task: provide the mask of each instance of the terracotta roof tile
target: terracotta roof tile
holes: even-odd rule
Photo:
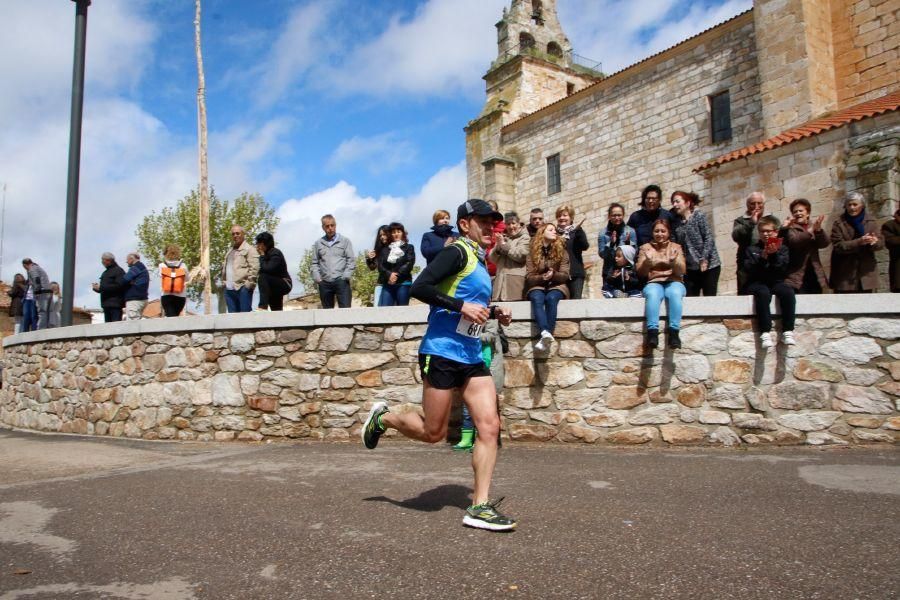
[[[755,144],[738,149],[706,162],[694,169],[695,173],[755,154],[820,134],[833,129],[858,121],[873,117],[900,109],[900,90],[891,94],[838,111],[830,115],[813,120]]]

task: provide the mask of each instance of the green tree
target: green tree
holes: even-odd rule
[[[136,236],[139,241],[139,249],[148,267],[153,270],[162,262],[165,245],[172,243],[177,244],[182,249],[182,260],[192,268],[199,265],[200,255],[200,199],[196,189],[179,201],[174,207],[167,207],[158,212],[154,211],[147,215],[137,227]],[[210,224],[211,280],[213,284],[222,278],[222,262],[231,244],[230,229],[232,225],[237,224],[243,227],[250,242],[257,233],[267,231],[274,234],[279,222],[274,210],[261,195],[244,193],[231,202],[217,198],[214,189],[210,189]],[[198,277],[188,285],[187,294],[192,301],[200,301],[203,289],[203,277]],[[214,292],[221,294],[221,289],[214,285]]]
[[[313,253],[312,247],[309,247],[304,253],[299,264],[299,268],[296,275],[296,283],[300,289],[305,294],[309,294],[317,291],[316,285],[311,272]]]

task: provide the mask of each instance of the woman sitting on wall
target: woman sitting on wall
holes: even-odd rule
[[[659,219],[653,225],[652,231],[653,241],[640,247],[636,268],[638,275],[646,279],[648,283],[642,288],[645,299],[645,318],[647,330],[646,345],[651,349],[659,346],[659,314],[663,298],[666,302],[668,321],[667,339],[669,348],[682,348],[679,334],[682,311],[682,300],[686,293],[683,278],[686,268],[684,253],[680,245],[669,240],[671,235],[669,220]]]
[[[381,250],[378,262],[380,277],[384,282],[378,306],[407,306],[409,303],[412,278],[412,270],[416,261],[414,246],[408,242],[407,232],[402,224],[398,222],[393,222],[388,226],[390,234],[390,243]]]
[[[259,308],[263,310],[283,311],[283,298],[292,290],[292,280],[288,272],[286,261],[281,251],[275,247],[274,237],[269,232],[262,232],[256,236],[255,241],[260,263],[257,281],[260,293]]]
[[[833,248],[831,259],[831,275],[830,284],[835,293],[844,293],[873,292],[878,286],[877,264],[875,252],[881,250],[884,246],[876,220],[866,213],[866,200],[860,192],[852,192],[846,198],[844,204],[845,212],[834,222],[831,233],[831,241]]]
[[[698,195],[690,192],[676,191],[671,196],[672,207],[675,214],[673,221],[674,237],[685,253],[686,269],[684,280],[687,296],[717,296],[717,287],[721,269],[721,261],[716,248],[714,235],[703,212],[697,209],[700,199]]]
[[[533,316],[540,332],[540,337],[534,345],[535,349],[541,351],[548,349],[554,340],[553,334],[556,322],[557,306],[560,300],[568,297],[569,265],[569,258],[564,242],[559,236],[555,224],[544,224],[537,232],[531,243],[530,251],[526,263],[526,280],[527,296],[531,303]]]
[[[827,285],[827,278],[819,256],[819,250],[829,246],[830,240],[822,228],[824,214],[811,221],[811,205],[808,200],[800,198],[791,202],[789,209],[791,216],[783,223],[780,234],[789,251],[789,261],[785,282],[799,294],[821,294]]]

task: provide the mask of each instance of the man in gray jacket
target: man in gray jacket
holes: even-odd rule
[[[38,321],[37,330],[48,329],[50,325],[50,306],[52,298],[51,282],[47,274],[43,268],[29,258],[23,258],[22,264],[27,273],[27,283],[30,287],[34,297],[36,310],[38,315]]]
[[[350,240],[336,233],[336,219],[330,214],[326,214],[321,219],[322,228],[325,235],[314,242],[311,271],[314,280],[318,287],[322,308],[333,308],[336,300],[339,308],[349,308],[351,304],[351,293],[350,280],[355,268],[356,260]]]
[[[746,199],[746,213],[735,219],[733,225],[732,238],[737,244],[737,255],[736,260],[737,272],[738,294],[743,294],[748,281],[748,276],[743,264],[746,249],[759,241],[757,226],[760,218],[765,215],[765,197],[762,191],[754,191]],[[777,224],[776,229],[781,226],[776,216],[775,218]]]

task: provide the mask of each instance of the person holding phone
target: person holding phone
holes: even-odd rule
[[[774,217],[764,216],[759,218],[758,233],[759,241],[745,249],[744,262],[748,279],[745,292],[754,296],[754,305],[759,324],[761,346],[766,349],[773,347],[775,343],[772,333],[772,321],[770,307],[772,296],[778,297],[780,305],[782,320],[783,342],[787,345],[795,345],[794,331],[796,302],[795,291],[786,281],[790,259],[788,247],[782,243],[783,239],[778,236],[779,222]]]

